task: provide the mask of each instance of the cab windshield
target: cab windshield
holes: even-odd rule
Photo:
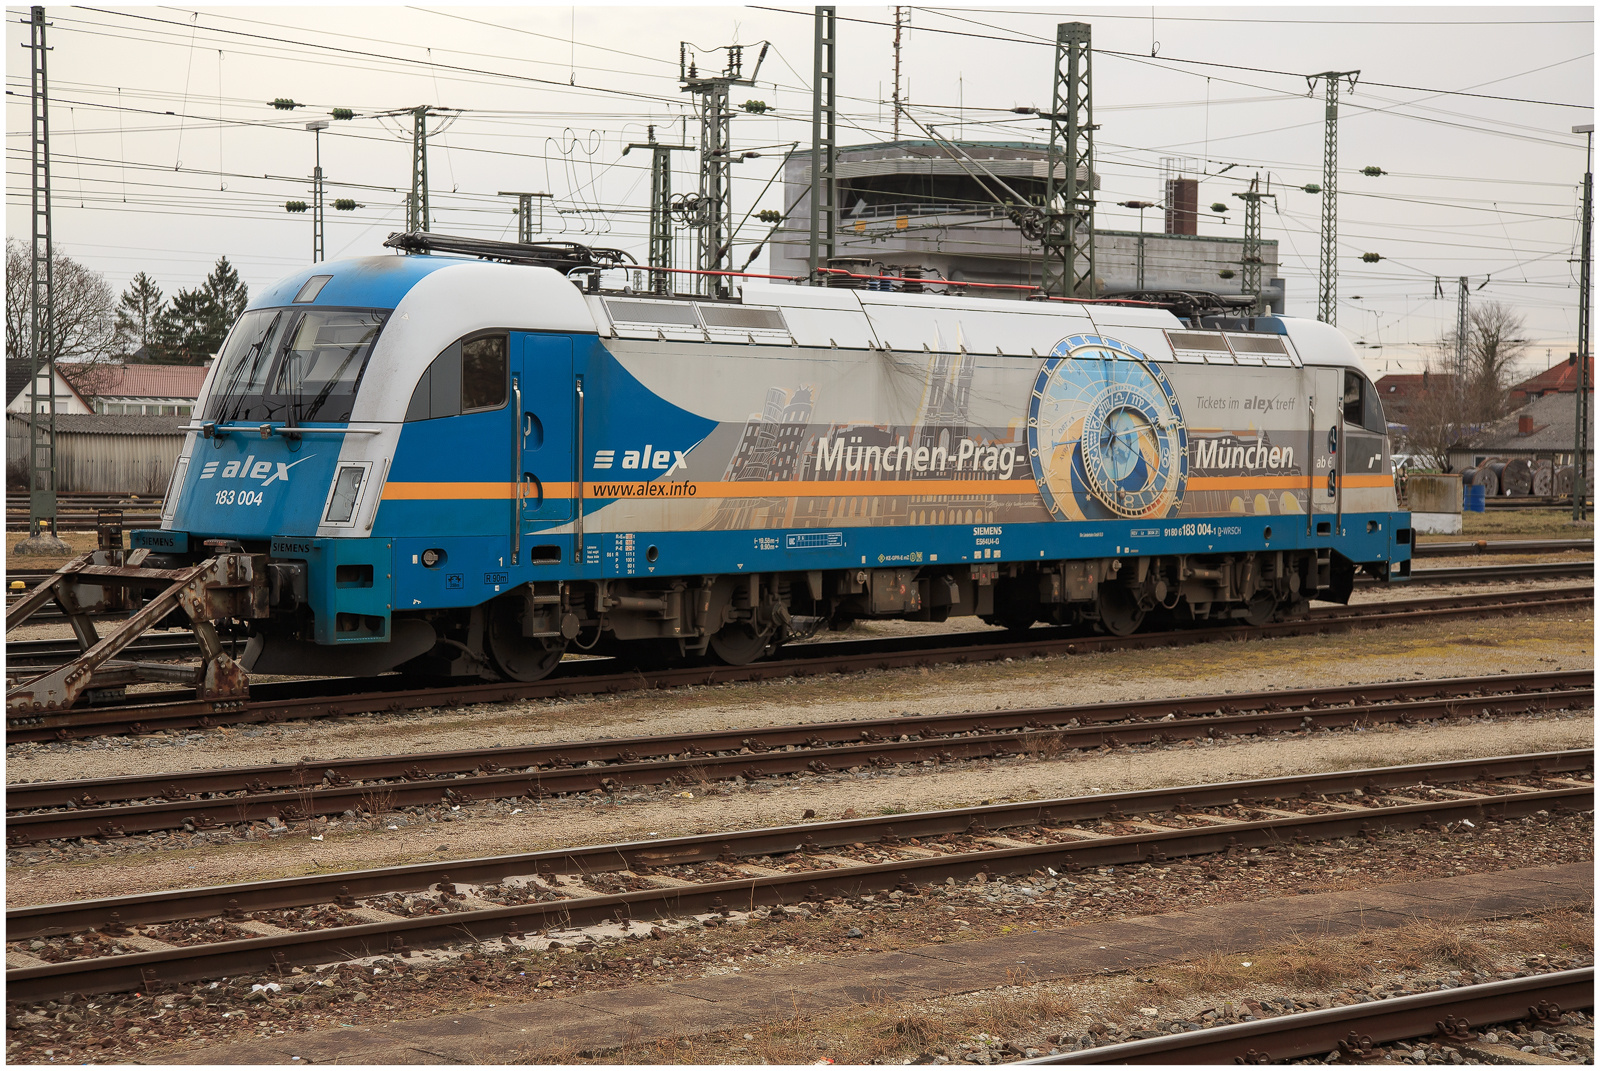
[[[379,309],[255,309],[242,315],[225,343],[203,419],[214,421],[348,422],[362,374],[388,313]]]

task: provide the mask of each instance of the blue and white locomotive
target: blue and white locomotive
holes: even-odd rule
[[[257,294],[215,361],[166,499],[161,528],[132,534],[150,563],[176,567],[226,547],[258,556],[270,584],[269,615],[253,620],[245,667],[273,673],[421,673],[537,680],[571,650],[750,662],[796,636],[870,617],[938,621],[965,614],[1010,627],[1080,622],[1123,635],[1148,622],[1255,621],[1304,611],[1310,599],[1346,600],[1358,568],[1387,579],[1409,572],[1411,526],[1397,506],[1382,409],[1348,342],[1329,325],[1281,317],[1215,320],[1130,304],[1041,302],[749,283],[733,298],[693,298],[575,285],[600,278],[521,262],[511,245],[498,259],[419,253],[319,264]]]

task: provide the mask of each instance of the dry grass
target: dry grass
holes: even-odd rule
[[[1218,953],[1188,962],[1151,969],[1149,975],[1039,984],[1025,969],[1009,972],[1005,989],[956,997],[896,1004],[879,997],[859,1006],[809,1018],[793,1015],[715,1035],[642,1039],[631,1033],[625,1045],[600,1051],[530,1051],[518,1054],[529,1062],[645,1064],[809,1064],[825,1057],[839,1063],[898,1062],[929,1051],[955,1055],[962,1041],[997,1039],[1048,1047],[1053,1036],[1083,1033],[1095,1021],[1133,1021],[1140,1006],[1158,1003],[1174,1015],[1177,1004],[1199,1006],[1273,992],[1317,993],[1370,984],[1400,972],[1419,974],[1474,969],[1488,971],[1520,967],[1526,949],[1539,948],[1570,957],[1593,950],[1593,911],[1583,906],[1520,918],[1453,924],[1424,920],[1399,928],[1340,938],[1297,937],[1254,952]]]
[[[1591,538],[1593,533],[1593,520],[1573,524],[1570,507],[1566,509],[1489,509],[1482,513],[1463,512],[1463,533],[1456,535],[1423,535],[1418,538],[1420,542],[1456,541],[1464,539],[1493,538]]]

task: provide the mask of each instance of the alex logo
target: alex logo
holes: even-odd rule
[[[203,466],[199,479],[242,479],[259,480],[264,488],[280,481],[287,483],[289,479],[289,469],[317,455],[308,455],[291,463],[256,461],[253,454],[240,461],[230,461],[223,465],[217,461],[209,461]]]
[[[642,450],[625,450],[619,468],[630,470],[660,470],[669,474],[680,468],[687,469],[686,451],[655,449],[652,444],[646,444]],[[596,470],[613,468],[616,463],[616,450],[597,450],[591,466]]]

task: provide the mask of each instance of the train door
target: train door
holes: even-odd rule
[[[569,336],[530,334],[519,336],[518,359],[513,362],[513,396],[520,418],[516,434],[520,480],[516,507],[517,543],[530,563],[563,561],[570,556],[572,536],[547,531],[572,520],[579,469],[575,449],[577,405],[573,369],[573,346]]]
[[[1308,522],[1308,534],[1333,534],[1334,524],[1322,520],[1323,528],[1312,529],[1313,519],[1326,515],[1336,521],[1340,508],[1339,463],[1344,449],[1342,423],[1343,370],[1307,366],[1302,369],[1308,386],[1310,447]]]

